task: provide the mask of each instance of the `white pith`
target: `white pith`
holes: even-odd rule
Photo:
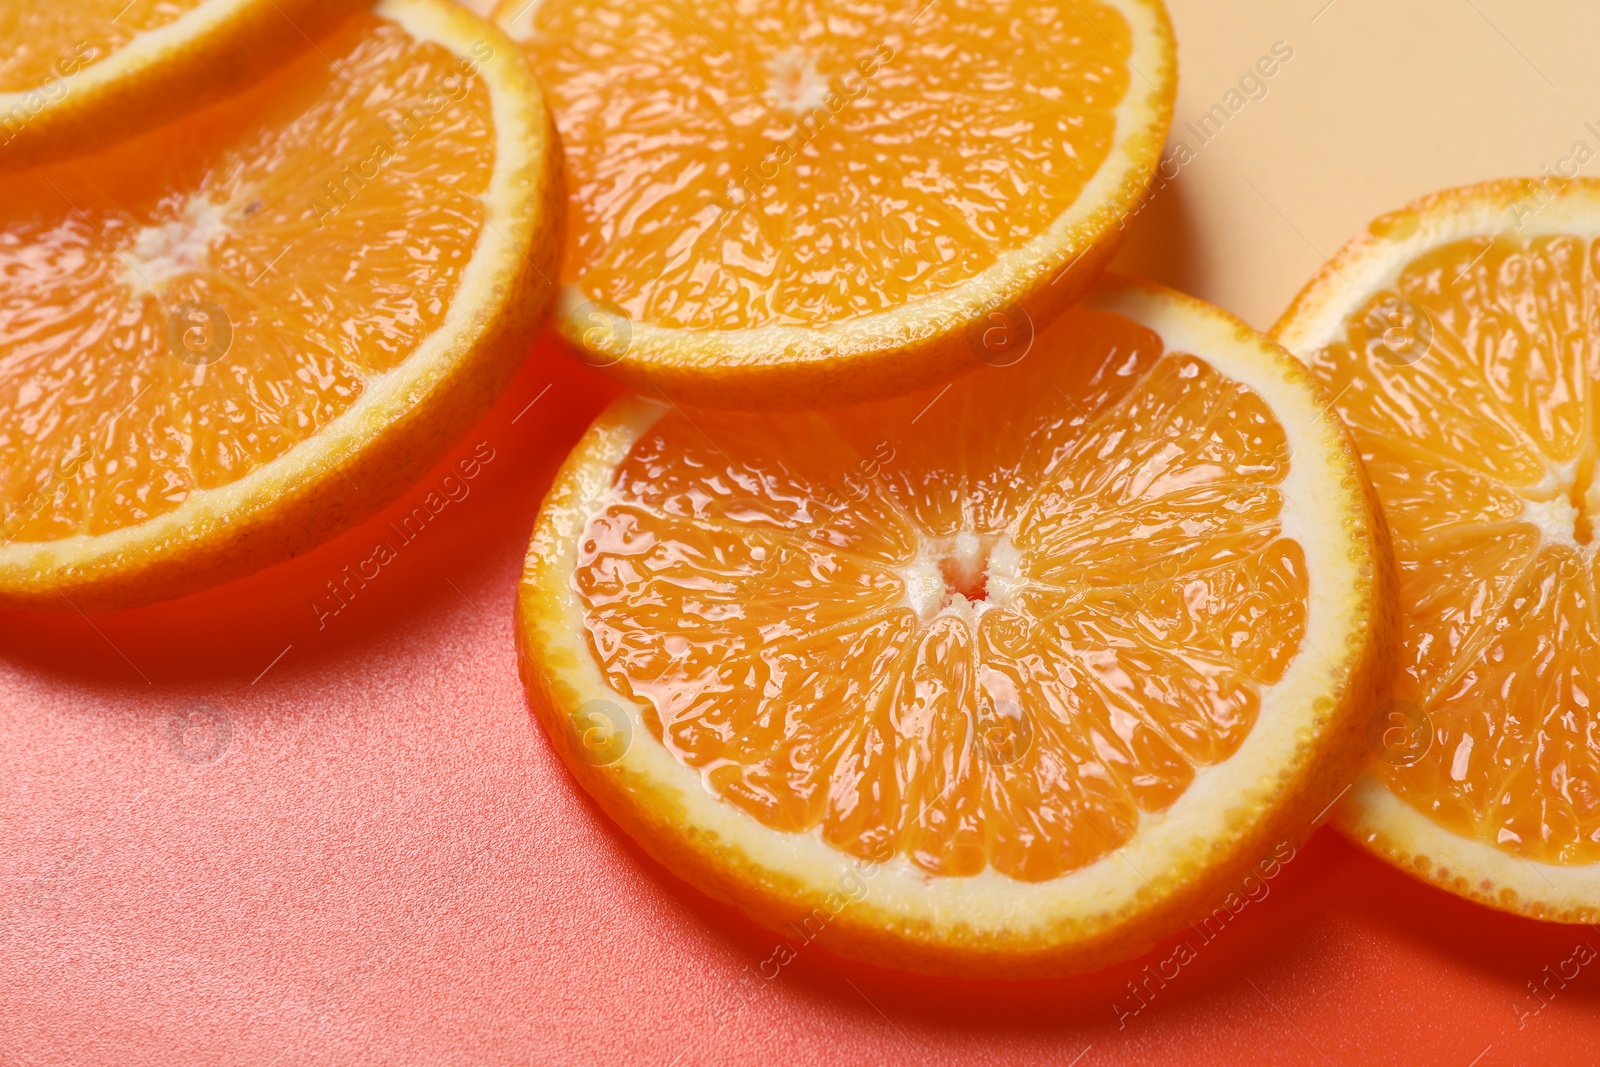
[[[953,613],[973,621],[991,608],[1009,606],[1018,584],[1017,569],[1021,557],[1007,535],[981,535],[970,529],[965,529],[945,539],[924,536],[919,543],[917,555],[896,570],[906,590],[905,603],[923,623],[942,613]],[[981,585],[985,591],[984,597],[971,598],[960,590]]]
[[[1600,237],[1600,184],[1576,182],[1553,194],[1532,215],[1516,210],[1529,186],[1508,182],[1444,193],[1387,217],[1405,222],[1403,237],[1392,224],[1384,236],[1369,231],[1347,244],[1274,327],[1274,336],[1303,361],[1345,336],[1345,321],[1377,291],[1394,289],[1404,268],[1430,248],[1473,237],[1505,235],[1517,239],[1569,235],[1591,242]],[[1405,869],[1461,895],[1526,914],[1569,921],[1600,922],[1600,863],[1564,865],[1543,863],[1517,855],[1492,843],[1450,831],[1397,795],[1375,775],[1364,775],[1337,810],[1336,821],[1350,837]],[[1577,540],[1574,523],[1581,511],[1571,500],[1577,464],[1550,464],[1540,485],[1522,488],[1522,520],[1537,528],[1544,542],[1576,550],[1584,559],[1593,559],[1598,545]],[[1592,483],[1583,495],[1583,510],[1591,519],[1600,514],[1600,487]]]
[[[214,31],[234,17],[236,13],[260,0],[204,0],[172,21],[159,27],[138,32],[112,53],[84,66],[66,79],[69,93],[81,93],[113,82],[140,68],[155,65],[165,56]],[[29,97],[39,89],[0,90],[0,114],[9,113],[14,107],[25,106]]]
[[[1582,551],[1584,547],[1576,538],[1576,523],[1581,513],[1568,497],[1559,495],[1548,500],[1524,500],[1521,520],[1537,527],[1544,542],[1561,545]]]
[[[579,538],[589,519],[611,501],[611,472],[665,408],[643,400],[620,400],[579,447],[581,466],[552,495],[528,555],[523,598],[524,624],[544,644],[565,701],[606,700],[626,710],[635,740],[620,760],[602,770],[613,781],[661,791],[683,809],[682,824],[714,847],[736,849],[758,867],[825,893],[853,872],[871,869],[869,907],[884,920],[971,931],[977,937],[1029,939],[1058,936],[1064,927],[1092,928],[1113,914],[1129,921],[1205,874],[1203,857],[1269,816],[1282,801],[1281,784],[1327,722],[1329,694],[1339,691],[1361,643],[1364,546],[1348,520],[1363,507],[1339,427],[1321,416],[1317,396],[1276,350],[1247,336],[1235,322],[1159,292],[1134,285],[1106,284],[1087,304],[1144,323],[1163,336],[1168,350],[1196,354],[1259,395],[1280,420],[1294,458],[1282,488],[1282,534],[1299,542],[1305,556],[1308,589],[1305,640],[1278,683],[1263,688],[1257,724],[1232,757],[1198,771],[1188,790],[1164,812],[1144,817],[1130,842],[1098,860],[1048,881],[1024,882],[989,869],[972,876],[936,877],[902,857],[869,866],[822,841],[820,830],[803,833],[774,832],[706,788],[699,773],[680,763],[648,731],[641,706],[611,690],[586,642],[582,605],[571,585]],[[987,599],[1006,595],[1007,550],[998,543],[989,550]],[[926,610],[933,604],[937,559],[932,548],[916,569],[928,591],[912,600]],[[947,602],[936,608],[957,613],[975,608]]]
[[[485,193],[478,199],[485,220],[440,326],[393,370],[366,376],[361,398],[303,442],[231,483],[211,489],[194,489],[178,507],[149,520],[100,534],[78,534],[48,541],[0,543],[0,584],[26,587],[43,576],[69,571],[89,572],[160,550],[177,551],[302,491],[314,480],[339,477],[338,465],[373,442],[439,384],[456,372],[482,330],[486,309],[496,307],[505,278],[519,269],[522,254],[507,235],[525,232],[529,187],[520,175],[542,154],[552,150],[542,125],[530,116],[529,99],[538,92],[514,49],[495,33],[495,56],[485,61],[472,51],[489,27],[445,0],[381,0],[373,13],[402,27],[414,40],[435,42],[460,59],[476,62],[488,94],[495,137],[495,164]],[[207,247],[219,231],[205,201],[192,201],[182,219],[140,235],[153,254],[146,262],[159,272],[196,253],[205,234]]]
[[[1600,502],[1600,484],[1591,483],[1585,490],[1581,507],[1573,502],[1581,465],[1579,458],[1561,463],[1546,461],[1544,477],[1536,485],[1520,487],[1506,486],[1523,498],[1520,520],[1538,529],[1542,544],[1560,546],[1574,551],[1587,558],[1594,554],[1595,543],[1579,540],[1579,521],[1585,517],[1592,519],[1596,514],[1596,504]]]
[[[798,117],[824,106],[829,90],[829,80],[819,73],[814,55],[799,46],[791,46],[774,55],[768,62],[767,69],[768,83],[764,95],[775,109],[788,112]]]
[[[209,265],[209,253],[213,242],[226,231],[226,208],[202,194],[189,197],[177,217],[166,222],[142,227],[125,253],[124,283],[138,293],[156,291],[173,278],[203,270]]]

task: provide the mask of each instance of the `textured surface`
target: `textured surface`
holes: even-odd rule
[[[863,0],[785,5],[722,2],[548,0],[537,9],[530,52],[565,142],[573,216],[563,271],[589,295],[660,326],[705,328],[830,323],[893,308],[962,283],[1041,232],[1073,202],[1111,149],[1114,108],[1128,89],[1129,26],[1115,8],[1103,2]]]
[[[1587,1064],[1600,1038],[1600,978],[1569,963],[1579,941],[1600,948],[1600,934],[1501,915],[1418,883],[1320,832],[1217,937],[1179,969],[1168,947],[1101,977],[995,986],[911,978],[839,962],[808,946],[774,974],[774,939],[662,873],[587,802],[529,719],[512,655],[512,600],[539,487],[602,401],[565,373],[520,422],[508,421],[550,381],[560,357],[548,350],[457,456],[482,439],[501,447],[466,499],[320,632],[308,604],[343,567],[366,559],[388,515],[293,565],[166,612],[95,621],[154,680],[148,684],[84,621],[5,620],[0,646],[0,1063],[55,1065],[473,1064],[1030,1063],[1095,1067],[1118,1064],[1475,1065]],[[1566,153],[1600,98],[1593,5],[1474,0],[1427,0],[1405,5],[1339,0],[1313,25],[1326,0],[1175,0],[1184,82],[1178,126],[1210,107],[1277,38],[1293,42],[1297,58],[1136,222],[1131,263],[1269,326],[1321,259],[1370,218],[1429,190],[1506,173],[1530,173]],[[229,751],[211,765],[175,759],[166,725],[173,709],[200,698],[230,711]],[[1563,87],[1557,94],[1524,64],[1507,37]],[[1142,1007],[1125,983],[1149,982]]]
[[[0,1063],[36,1065],[407,1063],[426,1064],[702,1064],[883,1062],[1100,1064],[1226,1063],[1470,1063],[1565,1062],[1600,1038],[1600,1000],[1587,967],[1544,1007],[1525,987],[1600,935],[1508,918],[1416,884],[1323,833],[1280,866],[1210,941],[1193,935],[1183,964],[1175,945],[1088,979],[995,985],[910,977],[843,962],[802,943],[786,963],[775,939],[663,873],[586,800],[529,718],[512,653],[512,598],[537,500],[559,457],[601,406],[604,391],[546,347],[497,409],[394,510],[293,564],[185,603],[95,620],[4,617],[0,638],[0,887]],[[494,455],[396,560],[339,606],[326,587],[397,536],[387,527],[486,446]]]
[[[0,9],[0,39],[8,43],[0,59],[0,91],[23,90],[44,84],[57,93],[63,73],[69,74],[84,62],[100,59],[130,43],[140,33],[160,29],[201,4],[204,0],[72,0],[68,2],[43,4],[11,3]]]
[[[1592,702],[1600,685],[1600,628],[1594,571],[1594,518],[1600,490],[1594,483],[1598,411],[1591,383],[1600,366],[1594,331],[1600,318],[1600,288],[1591,241],[1566,237],[1452,241],[1405,267],[1393,288],[1376,293],[1347,319],[1346,339],[1315,354],[1314,366],[1366,456],[1394,536],[1401,576],[1406,682],[1397,695],[1408,702],[1392,724],[1393,757],[1376,765],[1384,782],[1440,825],[1543,863],[1591,864],[1600,858],[1600,743]]]
[[[0,179],[6,215],[0,239],[0,538],[30,542],[118,529],[175,509],[193,491],[226,485],[284,453],[356,402],[370,377],[391,370],[439,326],[483,223],[474,199],[486,190],[494,155],[475,150],[489,137],[488,94],[480,79],[462,80],[456,56],[437,43],[417,43],[391,22],[361,15],[251,92],[187,121],[92,158]]]
[[[1280,680],[1304,637],[1306,576],[1301,545],[1280,536],[1281,483],[1290,468],[1285,432],[1261,398],[1190,355],[1167,354],[1153,331],[1109,312],[1071,312],[1043,333],[1018,367],[984,368],[946,387],[820,415],[768,417],[668,410],[617,469],[611,502],[589,522],[571,581],[584,601],[591,650],[616,689],[648,705],[650,730],[721,795],[774,830],[819,830],[834,847],[862,857],[896,851],[932,874],[967,876],[989,867],[1034,882],[1082,868],[1133,837],[1143,813],[1166,811],[1201,768],[1232,755],[1256,722],[1262,687]]]

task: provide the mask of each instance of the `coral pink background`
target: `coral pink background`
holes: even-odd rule
[[[543,485],[609,389],[543,345],[506,399],[458,448],[456,459],[484,440],[495,450],[461,503],[453,503],[320,630],[311,603],[442,478],[443,465],[381,518],[284,567],[186,601],[89,621],[76,616],[0,619],[0,892],[0,1064],[417,1064],[858,1062],[1135,1063],[1472,1063],[1577,1062],[1600,1040],[1599,984],[1587,967],[1541,1011],[1519,1019],[1523,984],[1600,934],[1504,917],[1412,882],[1322,831],[1267,884],[1269,888],[1119,1029],[1114,1003],[1135,1007],[1125,984],[1173,954],[1172,946],[1103,976],[1015,985],[932,980],[846,963],[808,945],[770,982],[754,976],[778,940],[669,876],[610,825],[569,777],[530,718],[515,669],[511,627],[514,580]],[[170,720],[198,703],[211,708],[175,739]]]
[[[105,618],[0,616],[0,1064],[423,1064],[848,1062],[1438,1064],[1585,1063],[1600,1044],[1600,967],[1590,963],[1540,1011],[1524,987],[1600,932],[1530,923],[1466,903],[1406,879],[1322,830],[1269,884],[1270,889],[1120,1027],[1113,1003],[1131,1004],[1126,985],[1172,948],[1102,976],[1015,985],[924,979],[843,962],[809,945],[770,982],[752,976],[777,939],[670,877],[611,827],[569,778],[530,719],[515,670],[510,617],[520,558],[544,486],[610,388],[544,343],[508,395],[446,462],[486,441],[495,455],[454,502],[321,629],[311,605],[345,566],[367,557],[389,519],[414,507],[445,475],[442,465],[381,517],[289,565],[181,602]],[[1250,103],[1135,223],[1123,265],[1218,301],[1264,327],[1321,260],[1369,218],[1431,188],[1552,165],[1583,132],[1600,74],[1583,44],[1600,38],[1593,7],[1524,12],[1510,0],[1187,1],[1173,4],[1184,61],[1179,123],[1203,113],[1278,39],[1296,49],[1264,98]]]

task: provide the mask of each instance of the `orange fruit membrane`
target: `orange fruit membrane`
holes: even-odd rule
[[[1000,362],[1087,287],[1110,254],[1159,157],[1176,91],[1171,31],[1160,0],[1027,0],[1013,3],[868,0],[847,5],[696,0],[504,0],[497,17],[524,47],[551,99],[566,156],[570,203],[558,327],[588,361],[655,395],[713,405],[797,408],[902,392],[982,361]]]
[[[1600,605],[1597,601],[1595,519],[1600,501],[1595,475],[1600,398],[1594,387],[1600,368],[1600,183],[1501,182],[1438,194],[1376,221],[1303,292],[1275,330],[1324,383],[1359,445],[1391,530],[1400,572],[1403,652],[1394,701],[1379,708],[1369,730],[1375,760],[1339,816],[1350,835],[1405,868],[1455,892],[1542,919],[1600,921],[1600,719],[1593,705],[1600,683]]]
[[[49,3],[19,2],[0,6],[0,170],[81,154],[117,142],[251,85],[300,52],[350,14],[371,5],[362,0],[57,0]]]
[[[1349,778],[1384,650],[1387,582],[1373,550],[1369,501],[1347,436],[1292,358],[1220,311],[1158,287],[1110,281],[1040,336],[1025,359],[910,396],[805,415],[732,414],[622,398],[594,424],[546,498],[527,559],[518,618],[525,677],[552,743],[605,809],[671,869],[776,929],[812,929],[837,952],[925,971],[1016,976],[1079,970],[1138,953],[1232,888],[1264,854],[1303,836]]]
[[[391,0],[355,17],[249,92],[92,157],[0,178],[0,605],[95,610],[165,598],[259,568],[326,539],[393,498],[490,405],[530,343],[550,292],[559,238],[559,174],[553,130],[527,63],[495,27],[443,0]]]

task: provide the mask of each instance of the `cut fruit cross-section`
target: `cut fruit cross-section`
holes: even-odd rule
[[[1597,458],[1600,449],[1600,182],[1501,181],[1437,194],[1375,221],[1303,291],[1274,331],[1325,383],[1361,449],[1392,533],[1400,575],[1403,655],[1393,703],[1381,708],[1370,729],[1375,758],[1338,817],[1352,837],[1412,873],[1467,897],[1541,919],[1600,922],[1600,600],[1596,577]]]
[[[560,174],[553,127],[526,61],[493,26],[445,0],[392,0],[351,18],[295,61],[246,93],[97,155],[0,179],[0,605],[91,611],[167,598],[266,566],[328,538],[393,498],[489,407],[530,345],[548,300],[559,243]]]
[[[1061,318],[1015,366],[981,369],[938,390],[816,414],[764,416],[619,400],[579,443],[544,504],[526,563],[518,618],[524,675],[552,743],[605,809],[671,869],[771,926],[809,929],[838,952],[930,972],[1012,975],[1070,972],[1135,954],[1237,885],[1256,861],[1302,836],[1353,773],[1375,678],[1386,675],[1387,575],[1370,539],[1372,511],[1349,440],[1293,359],[1225,314],[1167,290],[1116,282]]]
[[[277,68],[355,11],[370,6],[370,0],[54,0],[7,3],[0,10],[0,168],[13,169],[108,146],[249,86]]]
[[[557,326],[587,359],[652,395],[718,406],[799,408],[904,392],[981,361],[1004,362],[1090,283],[1105,263],[1157,163],[1170,118],[1176,75],[1170,26],[1160,0],[867,1],[848,4],[705,0],[504,0],[498,18],[523,45],[549,95],[565,150],[571,206]]]

